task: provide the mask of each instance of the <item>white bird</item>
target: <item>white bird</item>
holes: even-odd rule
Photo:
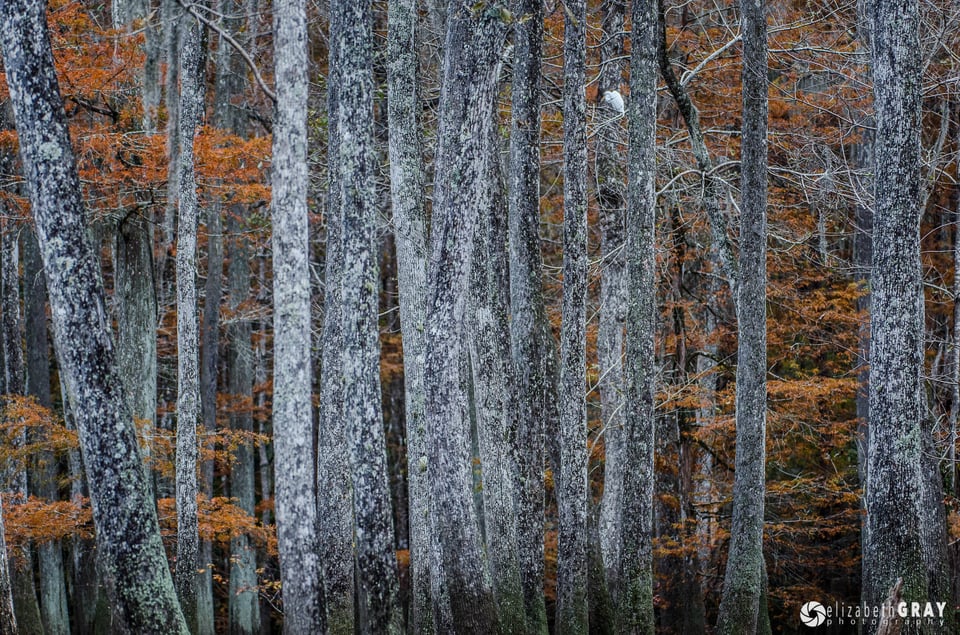
[[[611,91],[605,91],[603,94],[603,98],[604,102],[618,114],[621,116],[625,114],[625,104],[624,99],[620,92],[616,90]]]

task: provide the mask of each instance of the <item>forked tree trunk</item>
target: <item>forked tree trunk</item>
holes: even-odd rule
[[[71,403],[84,403],[75,413],[88,480],[101,562],[106,577],[114,581],[110,589],[112,603],[130,631],[145,633],[188,633],[186,623],[178,605],[160,537],[158,523],[130,415],[116,369],[116,361],[106,317],[103,289],[96,257],[87,237],[80,188],[55,72],[43,1],[27,1],[0,5],[0,26],[5,68],[14,108],[27,186],[47,278],[56,345],[60,352],[61,374]]]
[[[431,521],[439,552],[434,560],[434,614],[440,623],[446,610],[441,603],[449,598],[449,611],[456,629],[466,632],[496,632],[497,613],[484,556],[472,492],[470,424],[460,369],[463,352],[464,326],[476,226],[480,212],[488,206],[490,189],[486,183],[489,135],[497,80],[497,62],[504,33],[499,6],[488,6],[475,11],[464,0],[453,0],[449,7],[444,61],[428,285],[428,309],[426,327],[426,358],[428,474],[432,495]]]

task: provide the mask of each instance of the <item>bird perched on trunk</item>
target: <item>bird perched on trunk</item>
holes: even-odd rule
[[[624,99],[620,92],[616,90],[611,91],[605,91],[603,94],[603,99],[605,103],[619,115],[621,116],[625,114],[625,104]]]

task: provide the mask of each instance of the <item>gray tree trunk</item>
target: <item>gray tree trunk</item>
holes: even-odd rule
[[[199,24],[192,16],[185,16],[181,25],[183,29],[182,48],[180,52],[179,150],[177,167],[178,195],[178,221],[176,257],[178,381],[177,388],[176,481],[177,535],[176,585],[181,606],[192,629],[197,628],[197,598],[200,569],[197,504],[198,489],[197,472],[198,449],[197,440],[197,425],[200,419],[198,306],[196,291],[198,207],[194,169],[194,136],[202,120],[204,83]]]
[[[324,304],[324,319],[321,338],[321,395],[319,412],[318,483],[325,496],[319,497],[320,521],[320,543],[327,608],[328,627],[331,634],[351,635],[354,631],[354,532],[352,478],[345,478],[350,472],[347,432],[342,420],[343,406],[343,388],[342,359],[343,331],[341,297],[341,281],[343,265],[342,218],[340,195],[339,124],[339,39],[336,35],[338,12],[331,11],[328,88],[328,159],[330,187],[328,195],[325,266]]]
[[[75,412],[84,462],[86,466],[101,563],[106,576],[114,582],[110,590],[112,603],[128,629],[143,633],[188,633],[177,602],[161,541],[156,515],[126,401],[117,373],[97,261],[86,235],[80,189],[55,72],[46,21],[45,2],[30,1],[0,6],[0,23],[5,67],[15,113],[25,175],[47,279],[56,344],[62,358],[61,374],[71,402],[85,405]]]
[[[654,473],[653,468],[655,417],[655,369],[654,342],[656,322],[655,239],[656,198],[655,185],[656,164],[657,72],[656,60],[657,26],[656,0],[635,1],[632,10],[632,42],[630,88],[631,99],[628,106],[629,152],[626,222],[626,287],[627,305],[624,374],[625,382],[623,448],[623,473],[619,553],[620,563],[617,592],[618,617],[617,630],[622,633],[654,633],[652,554]]]
[[[509,278],[507,210],[506,192],[500,165],[499,126],[493,121],[489,132],[490,140],[487,183],[491,190],[489,207],[481,210],[476,230],[472,274],[473,299],[469,308],[470,348],[474,394],[474,408],[481,465],[483,528],[493,587],[499,612],[501,633],[527,633],[527,626],[520,573],[516,509],[517,483],[514,437],[515,426],[513,366],[510,348],[509,313]]]
[[[53,408],[50,381],[49,345],[46,316],[46,289],[43,277],[43,269],[35,234],[27,226],[23,232],[24,292],[25,324],[27,365],[26,388],[27,394],[35,397],[40,405],[46,408]],[[38,554],[40,577],[40,600],[41,616],[45,631],[49,635],[66,635],[70,628],[63,563],[63,555],[60,541],[48,541],[39,545]],[[52,452],[44,452],[35,475],[37,494],[50,501],[59,501],[58,463]]]
[[[881,604],[898,578],[903,580],[902,600],[928,600],[923,538],[923,485],[921,420],[924,416],[921,389],[923,366],[924,310],[920,263],[920,162],[921,64],[918,31],[918,3],[914,0],[875,0],[871,9],[871,21],[876,129],[874,148],[875,180],[875,206],[873,242],[869,404],[870,418],[866,497],[867,527],[863,547],[864,569],[863,600],[870,604]]]
[[[376,168],[373,140],[372,12],[370,0],[351,1],[341,0],[334,4],[337,28],[339,100],[338,112],[340,200],[342,215],[343,268],[341,281],[343,330],[342,367],[344,400],[343,421],[348,433],[354,488],[353,497],[356,528],[357,587],[361,629],[365,632],[400,633],[401,617],[397,597],[397,574],[380,389],[378,301],[379,297],[374,180]]]
[[[303,0],[281,0],[274,5],[274,36],[276,89],[278,99],[273,132],[273,160],[272,193],[274,280],[274,385],[273,416],[277,471],[284,476],[276,480],[276,512],[284,602],[284,630],[293,635],[325,632],[325,623],[322,579],[317,537],[317,486],[314,476],[314,446],[311,397],[310,338],[310,291],[307,207],[307,49],[306,8]]]
[[[597,192],[600,212],[601,250],[603,266],[601,270],[599,322],[597,345],[598,352],[602,431],[605,452],[604,463],[603,496],[600,509],[599,530],[600,545],[608,588],[615,595],[619,566],[620,498],[622,482],[622,446],[624,394],[623,374],[624,330],[626,307],[624,283],[624,214],[625,202],[624,169],[621,152],[624,140],[620,120],[605,125],[598,133],[596,168]],[[601,73],[597,90],[602,94],[606,91],[619,90],[622,79],[622,64],[619,60],[624,54],[624,35],[625,1],[612,0],[607,3],[603,18],[601,56]]]
[[[513,36],[514,54],[511,115],[509,224],[510,246],[511,340],[514,360],[517,401],[518,525],[521,572],[525,603],[530,632],[543,635],[548,629],[543,591],[544,569],[544,421],[546,408],[548,336],[541,277],[542,269],[539,230],[540,163],[540,92],[543,33],[543,3],[539,0],[517,0],[513,7]]]
[[[743,101],[741,159],[741,206],[739,281],[737,286],[738,342],[736,381],[736,450],[731,537],[717,627],[718,633],[742,634],[769,631],[765,616],[761,622],[761,606],[767,602],[763,591],[766,579],[763,557],[763,537],[765,482],[766,365],[766,279],[767,127],[767,65],[766,20],[763,0],[741,0],[741,31],[743,39]]]
[[[414,632],[428,635],[434,631],[431,606],[429,497],[426,469],[427,454],[425,421],[426,403],[424,380],[424,332],[426,316],[427,232],[423,195],[422,144],[417,115],[421,106],[417,84],[418,21],[416,0],[399,0],[389,3],[387,53],[389,148],[391,196],[397,258],[400,320],[404,355],[405,409],[409,509],[411,612],[410,623]]]
[[[500,7],[493,5],[474,11],[462,0],[455,0],[449,6],[443,70],[428,282],[428,307],[426,325],[426,359],[428,474],[431,491],[431,524],[438,543],[434,564],[434,618],[442,624],[446,598],[455,628],[461,632],[493,633],[497,627],[497,613],[481,543],[481,535],[473,502],[469,414],[460,368],[475,233],[480,211],[488,208],[490,191],[487,181],[489,131],[494,110],[498,61],[504,33]]]
[[[586,362],[587,226],[587,173],[585,73],[586,43],[586,4],[584,0],[565,0],[564,25],[563,146],[564,161],[563,288],[560,383],[560,449],[561,459],[560,480],[556,490],[559,520],[557,572],[557,633],[586,634],[588,630],[587,575],[587,477]]]

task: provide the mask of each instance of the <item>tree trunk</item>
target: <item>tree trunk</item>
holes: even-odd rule
[[[588,633],[587,574],[587,502],[586,353],[587,231],[587,174],[585,74],[586,39],[586,4],[584,0],[565,0],[563,114],[564,150],[563,297],[561,346],[560,413],[561,459],[560,480],[556,491],[559,520],[557,600],[557,632],[565,634]]]
[[[924,312],[920,262],[920,159],[921,65],[918,32],[918,3],[914,0],[876,0],[873,4],[871,30],[876,121],[875,156],[875,202],[872,279],[869,407],[870,411],[869,446],[866,493],[867,527],[863,548],[864,566],[864,603],[880,605],[899,578],[903,580],[903,601],[928,600],[922,523],[924,518],[921,420],[924,416],[921,388],[923,365]]]
[[[427,232],[423,196],[422,145],[417,116],[420,106],[417,84],[417,48],[418,44],[416,0],[399,0],[389,3],[387,54],[390,177],[399,287],[399,305],[403,347],[407,465],[409,488],[411,616],[410,621],[414,632],[428,635],[434,631],[431,607],[429,498],[425,467],[427,458],[425,420],[426,408],[424,378],[424,328],[426,316]]]
[[[317,537],[317,505],[311,399],[310,346],[310,291],[307,207],[307,51],[306,8],[302,0],[281,0],[274,5],[274,22],[277,104],[273,134],[273,173],[272,192],[274,279],[274,384],[273,417],[277,471],[284,476],[276,480],[276,514],[285,610],[285,632],[295,634],[324,632],[325,623],[322,580]]]
[[[340,198],[342,213],[343,272],[341,280],[343,332],[342,363],[344,402],[343,422],[348,431],[356,528],[357,587],[361,629],[366,632],[400,633],[401,618],[397,601],[397,574],[381,403],[378,329],[378,270],[376,258],[375,158],[373,144],[372,20],[370,0],[351,2],[341,0],[335,4],[337,30],[339,99],[338,111]]]
[[[500,165],[499,127],[491,121],[487,184],[491,188],[490,207],[481,210],[476,230],[473,263],[471,275],[473,292],[469,315],[474,404],[482,476],[483,524],[494,592],[499,611],[501,633],[526,633],[526,618],[519,566],[516,509],[516,471],[515,450],[512,440],[516,427],[512,408],[514,387],[509,328],[509,268],[507,248],[508,236],[505,187]]]
[[[181,24],[183,34],[179,73],[181,81],[179,109],[178,200],[178,220],[176,262],[177,302],[177,357],[178,363],[176,473],[177,540],[176,583],[181,606],[192,629],[197,627],[197,611],[198,571],[200,567],[197,506],[198,487],[197,476],[197,424],[200,419],[198,309],[196,291],[198,207],[194,169],[194,136],[202,119],[204,82],[199,25],[192,16],[185,16]]]
[[[736,381],[736,454],[730,546],[717,625],[718,633],[741,634],[769,630],[768,626],[760,623],[761,604],[767,602],[761,591],[766,579],[763,558],[763,536],[765,481],[766,365],[766,278],[767,128],[767,57],[765,8],[762,0],[741,0],[741,31],[743,35],[743,100],[741,162],[741,208],[739,282],[737,286],[738,342]]]
[[[343,274],[342,209],[340,200],[339,117],[339,72],[341,66],[337,33],[338,11],[331,10],[328,92],[328,156],[329,182],[325,255],[324,320],[322,328],[321,357],[322,370],[320,391],[318,459],[317,475],[319,487],[326,495],[319,497],[321,559],[327,604],[326,613],[331,635],[351,635],[354,631],[354,532],[352,478],[345,478],[350,472],[347,432],[342,420],[343,408],[343,390],[342,357],[343,335],[341,280]]]
[[[621,497],[620,570],[618,585],[618,633],[654,633],[652,556],[654,473],[653,469],[655,416],[654,402],[655,388],[654,342],[656,321],[655,238],[656,194],[655,190],[657,101],[656,32],[657,23],[656,0],[635,1],[632,11],[632,41],[630,91],[631,99],[628,107],[629,155],[626,225],[626,265],[627,305],[624,374],[625,382],[623,452],[623,480]]]
[[[426,329],[426,358],[428,474],[432,496],[431,521],[439,550],[434,561],[434,613],[439,623],[445,613],[440,598],[448,598],[453,624],[462,632],[493,633],[497,627],[497,612],[482,549],[480,531],[473,503],[469,421],[460,370],[474,238],[480,212],[489,206],[490,189],[486,183],[489,135],[498,78],[496,68],[504,33],[499,6],[473,11],[461,0],[450,2],[447,24],[434,195]]]
[[[5,538],[5,530],[3,520],[3,510],[2,495],[0,495],[0,635],[18,635],[18,629],[14,610],[10,571]]]
[[[56,344],[63,360],[61,374],[71,402],[85,405],[75,413],[88,478],[101,562],[106,576],[115,582],[111,589],[112,603],[130,630],[143,633],[188,633],[177,602],[161,540],[156,516],[128,408],[115,366],[115,357],[106,320],[103,289],[95,255],[86,236],[80,188],[56,78],[46,21],[45,2],[30,1],[0,6],[0,20],[5,67],[14,107],[25,176],[47,278]]]
[[[599,537],[607,585],[612,595],[616,594],[616,579],[619,568],[620,496],[622,483],[623,389],[623,368],[625,307],[624,278],[624,217],[625,195],[622,159],[623,133],[619,121],[605,125],[598,133],[596,168],[600,220],[602,260],[598,339],[599,382],[604,458],[603,496],[600,509]],[[603,17],[603,44],[601,48],[601,73],[598,86],[598,93],[619,90],[622,79],[622,63],[617,60],[624,55],[624,35],[625,1],[610,0]]]
[[[514,360],[517,402],[518,522],[521,572],[525,604],[530,632],[538,635],[547,633],[547,619],[543,592],[544,572],[544,420],[547,390],[546,360],[548,355],[547,341],[548,333],[541,278],[542,266],[539,231],[540,161],[540,103],[541,57],[543,34],[543,3],[539,0],[517,0],[513,8],[514,63],[513,68],[510,151],[510,197],[509,201],[511,340]]]

